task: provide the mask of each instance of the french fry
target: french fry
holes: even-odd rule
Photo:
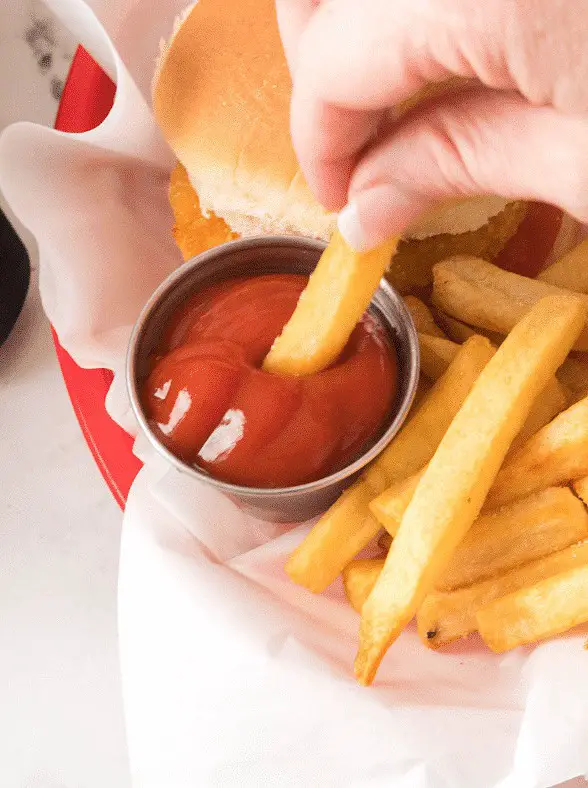
[[[555,377],[550,380],[540,396],[535,401],[527,419],[520,432],[513,442],[511,450],[521,445],[529,438],[549,422],[569,404],[569,393],[560,381]],[[419,333],[421,372],[431,380],[437,380],[447,368],[457,352],[459,345],[449,340]]]
[[[361,609],[376,581],[384,564],[384,559],[361,559],[350,562],[345,568],[342,574],[344,589],[347,597],[352,607],[359,613],[361,613]]]
[[[433,588],[447,566],[455,550],[478,515],[512,441],[527,417],[534,399],[542,390],[566,356],[584,327],[586,316],[584,305],[575,297],[557,295],[539,300],[518,323],[480,375],[466,400],[449,427],[423,476],[405,513],[381,574],[362,610],[359,649],[355,664],[357,680],[365,684],[371,683],[384,654],[415,614],[427,593]]]
[[[450,339],[460,344],[470,337],[476,334],[486,336],[494,345],[498,347],[504,339],[504,335],[484,329],[478,328],[474,328],[459,320],[450,316],[438,309],[434,309],[432,313],[436,321],[441,327]]]
[[[435,265],[433,270],[434,276],[433,303],[440,309],[466,323],[502,333],[508,333],[530,308],[535,303],[542,298],[551,295],[566,295],[577,298],[588,308],[588,295],[575,293],[538,280],[507,272],[481,259],[464,256],[451,258]],[[588,327],[585,326],[575,343],[575,350],[588,350]]]
[[[446,373],[439,379],[390,444],[362,475],[335,503],[322,517],[288,559],[285,569],[292,580],[319,594],[340,574],[342,570],[378,533],[380,526],[369,510],[368,503],[387,487],[421,469],[433,455],[453,417],[465,399],[476,379],[494,353],[489,343],[485,338],[474,337],[464,344]]]
[[[588,506],[588,476],[587,476],[577,480],[573,482],[573,487],[574,491],[578,497],[582,500],[584,504]]]
[[[405,296],[404,301],[412,317],[417,332],[432,336],[447,339],[444,333],[435,322],[433,314],[427,305],[420,299],[414,296]]]
[[[511,455],[499,473],[486,501],[486,509],[496,508],[550,486],[561,485],[588,475],[588,396],[558,415],[555,419],[528,440],[524,445]]]
[[[541,272],[537,278],[552,285],[583,293],[588,293],[588,239],[583,241],[558,260]]]
[[[535,400],[528,417],[521,430],[512,443],[510,452],[513,452],[521,446],[532,436],[549,423],[569,405],[569,394],[565,387],[554,377],[549,382],[541,394]]]
[[[588,538],[588,514],[583,506],[568,489],[555,487],[547,489],[477,518],[453,555],[448,565],[435,585],[437,590],[448,591],[473,583],[536,559],[574,543]],[[393,537],[397,534],[402,517],[424,471],[394,486],[397,496],[388,498],[383,494],[370,503],[370,510]]]
[[[264,369],[273,373],[285,375],[306,375],[322,370],[335,361],[345,346],[353,330],[366,310],[383,276],[397,245],[397,238],[385,243],[374,250],[364,253],[354,251],[336,230],[300,298],[294,313],[273,345],[264,363]]]
[[[498,598],[539,582],[544,579],[576,567],[588,565],[588,541],[570,547],[476,584],[451,592],[434,591],[427,596],[417,612],[417,628],[423,643],[430,648],[438,648],[476,631],[477,627],[476,614],[478,610]],[[364,601],[357,597],[357,602],[361,607]]]
[[[567,394],[564,387],[553,377],[543,391],[535,400],[528,416],[520,432],[515,438],[509,450],[508,457],[560,413],[567,403]],[[420,472],[391,486],[371,501],[369,505],[371,512],[393,537],[398,529],[403,515],[411,500],[422,473]]]
[[[403,516],[424,473],[425,469],[409,477],[392,485],[369,503],[369,509],[374,516],[393,538],[397,533]]]
[[[460,346],[450,340],[419,332],[420,360],[420,364],[421,372],[428,378],[433,381],[438,380],[448,367],[455,357]]]
[[[422,377],[419,380],[409,415],[412,416],[416,409],[422,402],[431,389],[431,384]]]
[[[583,505],[568,488],[555,488],[547,489],[485,515],[478,517],[453,555],[448,565],[436,584],[436,590],[449,591],[484,580],[513,568],[545,556],[588,538],[588,513]]]
[[[584,361],[573,356],[569,356],[560,367],[557,373],[557,377],[560,381],[571,393],[572,400],[577,401],[588,395],[588,361]]]
[[[486,644],[496,653],[501,653],[519,646],[542,640],[566,632],[576,626],[588,621],[588,566],[581,566],[543,580],[534,585],[522,588],[492,602],[478,610],[476,615],[478,631]]]

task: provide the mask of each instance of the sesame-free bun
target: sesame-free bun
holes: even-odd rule
[[[211,211],[224,219],[233,231],[244,236],[256,234],[299,234],[328,240],[335,226],[336,216],[324,210],[313,197],[299,169],[289,134],[289,112],[291,81],[278,30],[274,0],[200,0],[179,18],[170,42],[163,46],[154,81],[153,104],[156,118],[165,138],[186,170],[199,198],[202,212],[206,215]],[[469,200],[451,201],[425,216],[407,231],[406,238],[423,238],[444,233],[459,234],[479,228],[504,208],[508,201],[497,197],[480,197]]]

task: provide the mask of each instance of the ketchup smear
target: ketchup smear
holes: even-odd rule
[[[184,462],[197,465],[220,479],[244,486],[270,488],[291,486],[319,479],[352,461],[379,432],[394,403],[397,378],[397,357],[386,331],[372,315],[366,313],[337,362],[322,372],[300,378],[276,376],[260,369],[272,343],[292,314],[308,279],[304,276],[279,274],[229,280],[193,296],[173,316],[153,361],[151,371],[142,388],[142,404],[153,429],[166,447]]]
[[[498,266],[508,271],[529,277],[536,277],[543,268],[548,257],[552,250],[561,227],[563,216],[561,209],[547,204],[536,202],[530,202],[527,208],[527,212],[514,236],[509,240],[494,262]]]

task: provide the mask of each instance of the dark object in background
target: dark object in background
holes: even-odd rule
[[[11,331],[22,309],[29,285],[30,279],[30,263],[27,251],[14,229],[2,211],[0,211],[0,346],[4,343]]]

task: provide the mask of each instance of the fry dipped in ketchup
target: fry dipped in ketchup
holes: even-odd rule
[[[189,299],[173,316],[152,362],[152,369],[142,387],[142,403],[153,429],[166,447],[184,462],[197,465],[220,479],[244,486],[271,488],[291,486],[322,478],[353,461],[378,435],[393,405],[396,391],[397,359],[390,337],[375,317],[367,312],[357,326],[340,356],[328,369],[302,377],[284,377],[263,371],[261,366],[274,341],[288,321],[308,280],[302,275],[276,274],[244,279],[234,279],[208,288]]]

